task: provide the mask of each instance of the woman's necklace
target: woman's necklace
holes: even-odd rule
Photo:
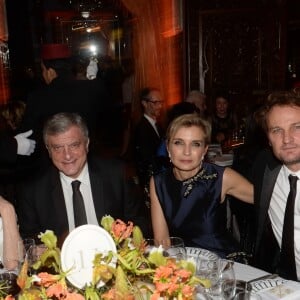
[[[210,180],[216,178],[217,178],[217,173],[209,174],[204,174],[206,173],[206,169],[201,167],[203,166],[201,164],[199,171],[192,177],[187,179],[182,182],[183,186],[185,189],[183,196],[185,198],[189,195],[196,184],[200,179]]]

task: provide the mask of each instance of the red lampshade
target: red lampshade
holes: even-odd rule
[[[45,60],[58,59],[68,58],[71,57],[71,52],[67,44],[45,44],[41,46],[41,58]]]

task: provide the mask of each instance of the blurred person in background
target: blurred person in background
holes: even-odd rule
[[[140,185],[143,187],[148,186],[150,177],[157,169],[156,154],[159,146],[164,135],[162,128],[159,123],[159,119],[161,114],[164,102],[161,94],[159,90],[155,88],[144,88],[140,94],[140,99],[143,110],[143,115],[133,130],[133,142],[135,163]]]
[[[41,65],[42,73],[46,86],[34,91],[29,95],[23,120],[21,125],[21,129],[33,128],[37,143],[37,148],[36,155],[33,156],[33,165],[38,169],[49,163],[48,156],[42,140],[42,130],[45,120],[50,116],[60,112],[74,112],[78,113],[84,118],[88,125],[90,131],[91,145],[90,147],[91,151],[96,150],[99,136],[101,137],[101,129],[103,131],[102,116],[109,101],[107,92],[103,82],[99,79],[95,80],[81,80],[75,79],[72,69],[72,58],[70,48],[65,44],[43,44],[41,47]]]
[[[199,116],[209,121],[211,121],[209,116],[207,114],[206,95],[200,91],[196,90],[193,90],[188,93],[188,94],[185,101],[193,104],[198,108],[199,112]]]
[[[230,98],[223,93],[220,94],[215,97],[215,105],[214,110],[212,114],[212,143],[218,143],[223,144],[231,138],[233,134],[238,128],[238,120],[236,114],[232,110],[228,99]]]

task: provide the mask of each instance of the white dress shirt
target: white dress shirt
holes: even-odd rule
[[[156,120],[155,120],[147,115],[145,114],[144,113],[144,117],[149,121],[156,133],[157,133],[158,137],[160,137],[156,124]]]
[[[280,171],[277,178],[272,195],[270,204],[269,211],[268,211],[274,234],[277,241],[281,248],[282,233],[286,204],[290,188],[288,177],[291,174],[297,176],[299,179],[297,182],[297,193],[295,201],[294,226],[294,236],[295,258],[296,263],[297,275],[298,279],[300,278],[300,171],[295,173],[290,171],[286,166],[283,166]]]
[[[80,186],[80,190],[82,194],[87,217],[88,224],[99,225],[96,215],[92,194],[87,163],[84,167],[78,178],[74,179],[67,176],[60,172],[60,179],[62,184],[63,192],[66,206],[69,228],[70,231],[75,228],[74,216],[73,205],[73,192],[71,184],[73,180],[78,180],[81,182]]]

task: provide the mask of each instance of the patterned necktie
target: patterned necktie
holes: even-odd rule
[[[82,195],[79,189],[81,182],[77,180],[76,180],[72,182],[73,196],[73,203],[74,217],[75,227],[77,227],[81,225],[87,224],[87,218],[84,203]]]
[[[293,280],[297,280],[297,275],[295,262],[294,243],[294,214],[295,200],[297,192],[297,182],[298,178],[297,176],[289,175],[290,191],[288,196],[287,201],[284,218],[283,228],[282,235],[282,241],[280,259],[280,273],[279,275],[287,279]]]

